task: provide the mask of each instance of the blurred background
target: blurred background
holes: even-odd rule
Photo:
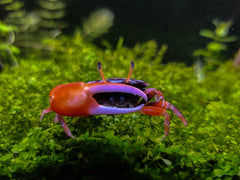
[[[21,10],[28,12],[33,12],[42,19],[50,19],[45,16],[54,16],[50,14],[44,16],[42,10],[47,10],[53,12],[62,9],[62,14],[52,18],[61,22],[58,27],[62,26],[61,33],[69,35],[73,34],[77,28],[81,28],[85,20],[94,12],[101,9],[108,9],[114,17],[113,22],[108,32],[94,39],[93,42],[100,47],[104,48],[102,44],[103,39],[107,41],[115,48],[119,37],[123,37],[125,46],[131,47],[138,43],[144,42],[150,40],[155,40],[159,46],[167,43],[168,49],[163,61],[165,63],[173,61],[181,62],[185,62],[190,65],[194,62],[193,51],[199,48],[204,48],[211,39],[199,35],[200,30],[207,29],[214,31],[216,28],[212,22],[214,20],[218,20],[219,22],[232,20],[232,24],[228,29],[228,35],[234,35],[238,37],[240,33],[240,22],[239,18],[240,4],[239,0],[173,0],[169,1],[157,0],[139,1],[141,0],[93,0],[89,1],[83,0],[58,0],[50,1],[44,0],[32,1],[26,0],[20,1],[6,0],[0,0],[0,19],[5,20],[9,15],[10,9],[6,10],[6,2],[8,1],[8,5],[14,2],[22,2]],[[228,47],[223,54],[226,58],[233,58],[239,47],[239,37],[235,40],[228,43]],[[49,2],[56,2],[53,8]],[[57,6],[57,4],[63,3],[63,6]]]
[[[173,61],[183,61],[191,64],[193,61],[192,52],[199,47],[204,47],[209,40],[198,35],[201,29],[213,29],[215,28],[211,21],[216,18],[220,21],[227,21],[234,18],[234,23],[230,30],[230,34],[239,35],[240,33],[240,20],[238,14],[240,10],[240,4],[239,0],[175,0],[168,1],[158,0],[138,1],[140,0],[114,0],[99,0],[85,1],[69,0],[68,4],[66,20],[68,21],[70,26],[68,32],[70,31],[80,24],[92,11],[102,7],[111,9],[115,16],[114,24],[109,33],[105,34],[103,37],[113,44],[117,43],[119,36],[124,37],[124,44],[127,46],[132,46],[137,42],[143,42],[152,39],[156,40],[159,45],[166,43],[168,46],[168,50],[165,56],[164,62]],[[239,48],[239,41],[237,41],[229,44],[229,49],[227,53],[229,57]]]

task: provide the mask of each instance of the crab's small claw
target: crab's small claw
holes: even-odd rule
[[[149,88],[144,91],[148,98],[148,100],[153,99],[151,98],[155,97],[155,101],[157,102],[162,100],[163,101],[164,101],[164,97],[162,92],[153,88]]]

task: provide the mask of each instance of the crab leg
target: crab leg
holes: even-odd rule
[[[170,118],[168,114],[164,108],[151,106],[145,106],[140,112],[144,114],[155,116],[165,116],[164,123],[164,136],[159,140],[161,141],[167,137],[169,133],[170,125]]]
[[[165,103],[167,103],[171,106],[170,107],[172,110],[176,115],[182,122],[187,128],[188,124],[185,118],[179,110],[174,106],[167,102]]]
[[[153,106],[163,107],[165,109],[171,109],[177,117],[181,120],[183,124],[187,127],[188,124],[185,118],[179,110],[174,106],[168,102],[157,102],[153,104],[155,105]]]
[[[65,132],[69,137],[74,138],[75,138],[72,134],[70,130],[62,116],[58,114],[56,114],[55,119],[54,123],[55,122],[58,122],[59,121],[63,128]]]
[[[54,120],[55,124],[56,122],[60,122],[60,123],[62,126],[65,132],[69,137],[74,138],[75,138],[72,134],[70,130],[64,120],[62,116],[58,114],[57,113]],[[40,121],[41,121],[44,115],[52,111],[51,107],[46,108],[48,109],[43,110],[42,115],[41,113]]]
[[[140,112],[141,113],[154,116],[165,116],[164,123],[164,137],[159,140],[163,140],[169,133],[170,123],[170,118],[167,112],[166,113],[166,109],[171,109],[182,122],[186,127],[188,124],[185,118],[181,113],[176,107],[172,105],[168,102],[158,101],[160,102],[150,102],[145,105]]]
[[[161,101],[159,102],[150,102],[146,104],[144,108],[149,106],[152,107],[156,107],[166,109],[171,109],[177,117],[181,120],[183,124],[187,127],[188,124],[185,118],[179,110],[174,106],[168,102],[166,100],[165,102]]]
[[[41,115],[40,120],[41,121],[44,115],[52,111],[51,107],[46,108],[48,109],[43,110]]]

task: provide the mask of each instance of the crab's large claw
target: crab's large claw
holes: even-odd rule
[[[58,114],[68,116],[79,116],[96,115],[105,114],[109,115],[116,114],[122,114],[129,113],[141,110],[144,105],[145,104],[141,104],[135,107],[124,108],[114,107],[107,106],[98,104],[98,102],[94,99],[93,95],[100,93],[124,93],[131,94],[140,98],[144,99],[145,103],[147,101],[147,97],[144,92],[139,89],[132,86],[122,84],[105,82],[103,83],[86,83],[78,82],[76,83],[71,83],[63,85],[60,85],[54,88],[50,93],[50,102],[51,110]]]

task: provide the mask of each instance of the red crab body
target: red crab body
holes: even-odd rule
[[[40,120],[43,118],[44,114],[48,113],[52,111],[56,113],[55,122],[60,122],[67,135],[73,138],[74,137],[65,122],[62,116],[79,116],[98,115],[105,114],[110,115],[131,113],[137,111],[144,114],[158,116],[165,116],[164,126],[165,132],[163,139],[169,134],[170,119],[166,109],[172,109],[175,114],[181,119],[185,126],[187,126],[187,121],[177,108],[165,101],[162,92],[152,88],[144,89],[149,85],[141,80],[134,80],[130,78],[134,65],[132,61],[130,68],[128,78],[115,78],[105,79],[99,62],[98,69],[103,80],[99,80],[88,82],[89,83],[78,82],[60,85],[52,89],[49,95],[50,103],[50,107],[43,111]],[[154,97],[155,97],[155,102],[147,102]]]

